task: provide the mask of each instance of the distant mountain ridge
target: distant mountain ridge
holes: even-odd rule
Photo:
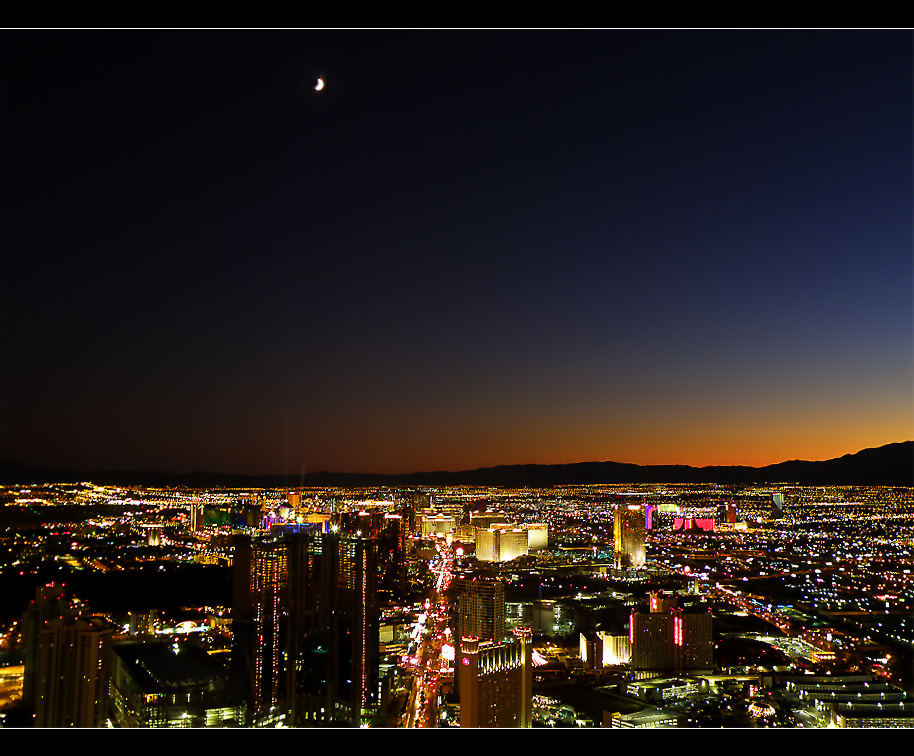
[[[788,461],[763,467],[733,466],[641,465],[608,461],[545,465],[507,465],[456,472],[439,471],[394,475],[367,473],[316,472],[305,475],[304,485],[315,487],[421,486],[461,486],[549,487],[554,485],[641,483],[795,483],[803,485],[855,485],[914,486],[914,440],[864,450],[825,461]],[[199,472],[187,474],[175,474],[152,471],[112,471],[80,472],[32,467],[3,460],[0,464],[0,482],[6,485],[19,484],[91,481],[98,484],[157,487],[180,486],[191,488],[272,488],[295,487],[301,482],[298,476],[253,476]]]

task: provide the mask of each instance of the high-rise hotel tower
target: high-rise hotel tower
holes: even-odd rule
[[[517,629],[513,640],[500,642],[484,641],[474,638],[465,638],[460,641],[461,653],[457,671],[460,689],[460,728],[517,727],[532,727],[532,636],[529,629]]]
[[[710,670],[714,668],[712,615],[704,605],[682,607],[678,598],[651,593],[649,611],[634,611],[630,617],[631,664],[633,670],[664,670],[671,671],[694,670]]]
[[[637,506],[618,506],[615,511],[614,524],[614,548],[615,568],[620,569],[639,569],[644,567],[646,559],[645,546],[645,515],[643,509]]]
[[[292,528],[271,535],[236,533],[234,564],[235,576],[233,608],[233,667],[246,678],[250,693],[248,723],[254,726],[284,723],[295,725],[360,725],[378,703],[378,627],[374,602],[375,568],[370,539],[338,532],[320,533]]]
[[[289,538],[290,559],[289,666],[287,694],[290,705],[290,723],[297,726],[346,724],[358,727],[379,704],[379,630],[375,601],[376,569],[371,539],[365,537],[343,534],[334,529],[325,534],[296,533]]]
[[[235,532],[233,558],[234,586],[232,612],[232,666],[244,679],[249,689],[248,712],[248,725],[262,724],[280,716],[285,657],[286,619],[288,604],[288,549],[284,538],[264,535],[253,535]]]

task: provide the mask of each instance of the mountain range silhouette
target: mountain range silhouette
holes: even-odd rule
[[[313,472],[305,475],[303,481],[296,475],[255,476],[204,472],[178,474],[155,471],[104,471],[83,472],[27,466],[8,461],[0,461],[0,482],[6,485],[90,481],[97,484],[152,487],[177,486],[192,488],[228,487],[233,488],[273,488],[296,487],[301,483],[309,487],[355,487],[493,486],[534,488],[567,485],[638,483],[712,483],[735,484],[766,483],[794,483],[802,485],[837,485],[914,486],[914,440],[867,449],[825,461],[792,460],[762,467],[734,466],[641,465],[608,461],[545,465],[535,464],[505,465],[455,472],[439,471],[398,474]]]

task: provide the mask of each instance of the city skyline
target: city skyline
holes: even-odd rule
[[[622,463],[763,466],[795,459],[824,460],[912,438],[912,37],[909,32],[605,31],[590,32],[226,32],[3,32],[2,251],[0,458],[45,467],[289,475],[318,471],[400,474],[517,464]]]
[[[4,520],[0,649],[4,651],[0,726],[251,727],[343,726],[445,728],[459,726],[751,728],[911,727],[912,487],[781,484],[630,483],[542,488],[463,486],[245,490],[50,483],[0,487]],[[495,555],[485,546],[492,529],[512,534],[512,548]],[[80,661],[76,648],[99,653]]]

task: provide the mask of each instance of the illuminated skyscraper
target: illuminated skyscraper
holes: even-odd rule
[[[282,537],[253,536],[237,533],[233,536],[234,544],[233,564],[234,584],[232,615],[232,665],[234,670],[246,680],[249,690],[249,724],[264,723],[279,714],[284,668],[285,621],[288,602],[288,549]]]
[[[195,531],[199,531],[203,529],[205,524],[205,515],[204,504],[198,500],[189,505],[190,515],[190,522],[191,530]]]
[[[319,533],[294,527],[269,536],[235,535],[235,598],[233,606],[233,666],[247,678],[250,692],[249,724],[264,725],[275,723],[288,714],[290,723],[299,725],[344,724],[358,726],[378,702],[378,631],[374,600],[375,571],[371,539],[337,532]]]
[[[339,532],[370,539],[372,553],[372,562],[377,572],[375,576],[375,589],[382,600],[402,600],[408,592],[408,564],[407,553],[409,546],[408,514],[401,508],[398,512],[374,511],[362,511],[357,514],[349,513],[341,514],[337,521]]]
[[[482,641],[475,638],[461,639],[458,669],[460,696],[460,728],[497,727],[530,727],[532,723],[532,650],[530,630],[517,630],[515,640],[504,642]]]
[[[637,506],[618,506],[615,511],[614,524],[614,549],[615,565],[617,569],[638,569],[644,567],[646,558],[645,553],[645,518],[642,508]]]
[[[375,598],[376,567],[371,539],[333,531],[325,534],[300,533],[289,536],[290,574],[290,598],[287,697],[292,725],[360,725],[379,703],[379,634]]]
[[[484,562],[490,561],[499,562],[506,562],[528,553],[528,530],[518,528],[494,527],[492,528],[476,530],[476,556],[479,561]]]
[[[501,641],[506,637],[504,583],[493,579],[458,577],[455,582],[458,614],[457,619],[456,638],[473,637],[480,640]]]
[[[457,608],[456,626],[454,632],[456,664],[459,671],[462,661],[462,639],[469,638],[481,641],[502,642],[506,637],[504,584],[496,579],[460,576],[453,581],[457,596],[456,604]],[[462,678],[459,673],[455,675],[455,684],[459,693]]]
[[[783,516],[784,504],[784,493],[772,493],[771,510],[771,516],[777,518]]]

